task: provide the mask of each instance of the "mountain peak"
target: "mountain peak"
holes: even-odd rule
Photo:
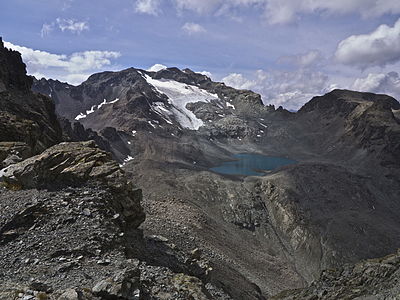
[[[400,104],[397,100],[390,96],[382,94],[368,93],[348,90],[342,89],[336,89],[322,96],[318,96],[314,97],[302,107],[298,112],[303,113],[314,111],[320,111],[326,113],[342,114],[346,115],[352,112],[358,105],[363,104],[370,102],[371,104],[375,102],[386,103],[384,106],[393,109],[400,109]]]

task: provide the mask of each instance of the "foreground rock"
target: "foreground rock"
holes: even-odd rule
[[[140,206],[141,192],[139,189],[134,190],[132,184],[128,182],[123,172],[119,167],[117,163],[111,159],[111,155],[97,148],[93,142],[77,142],[75,143],[62,143],[48,149],[41,154],[27,159],[19,163],[10,166],[2,170],[2,180],[5,186],[12,189],[55,188],[64,186],[80,186],[90,181],[95,181],[100,182],[112,190],[116,196],[110,199],[110,204],[119,209],[129,225],[135,227],[144,221],[144,214]]]

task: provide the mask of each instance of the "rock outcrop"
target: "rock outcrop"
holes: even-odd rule
[[[39,155],[31,157],[19,163],[10,166],[2,170],[0,175],[4,185],[12,189],[21,189],[48,188],[52,189],[69,186],[81,186],[90,181],[97,181],[102,183],[111,189],[115,195],[110,204],[117,208],[130,226],[135,227],[139,226],[144,220],[144,214],[140,205],[141,195],[141,190],[133,188],[116,162],[112,160],[111,155],[95,147],[95,142],[80,142],[62,143],[49,148]]]
[[[51,99],[42,95],[37,95],[31,92],[32,79],[26,75],[25,66],[18,52],[6,49],[0,38],[0,142],[20,142],[24,143],[29,147],[30,155],[34,155],[55,144],[62,141],[61,129],[57,120],[54,103]]]

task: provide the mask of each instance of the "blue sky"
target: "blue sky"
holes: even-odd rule
[[[169,0],[94,0],[15,0],[0,2],[0,34],[8,47],[21,51],[29,73],[37,77],[54,78],[77,85],[91,74],[106,70],[118,70],[130,67],[147,69],[156,64],[178,67],[207,72],[214,80],[223,81],[235,87],[252,89],[260,93],[265,103],[272,103],[296,110],[313,96],[325,93],[334,88],[348,88],[365,91],[388,93],[400,99],[400,80],[399,75],[400,55],[400,6],[397,0]]]

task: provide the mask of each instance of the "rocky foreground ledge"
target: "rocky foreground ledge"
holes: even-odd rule
[[[221,295],[222,299],[231,299],[210,284],[206,287],[208,275],[210,268],[197,251],[192,254],[181,253],[161,237],[144,237],[138,227],[145,218],[140,202],[142,197],[141,190],[136,188],[129,182],[116,162],[111,159],[111,155],[97,148],[93,142],[60,143],[35,156],[1,170],[0,209],[2,215],[0,225],[0,299],[57,299],[62,300],[101,299],[213,299],[212,293]]]
[[[41,154],[31,157],[21,162],[5,168],[1,171],[0,176],[4,186],[13,190],[42,188],[55,189],[68,186],[80,186],[87,183],[98,182],[102,184],[115,195],[109,199],[109,204],[117,210],[124,218],[124,222],[128,224],[131,228],[137,228],[144,220],[144,213],[140,205],[141,195],[141,190],[134,188],[124,175],[124,173],[117,163],[112,159],[110,154],[97,148],[93,141],[87,142],[61,143],[46,150]]]

